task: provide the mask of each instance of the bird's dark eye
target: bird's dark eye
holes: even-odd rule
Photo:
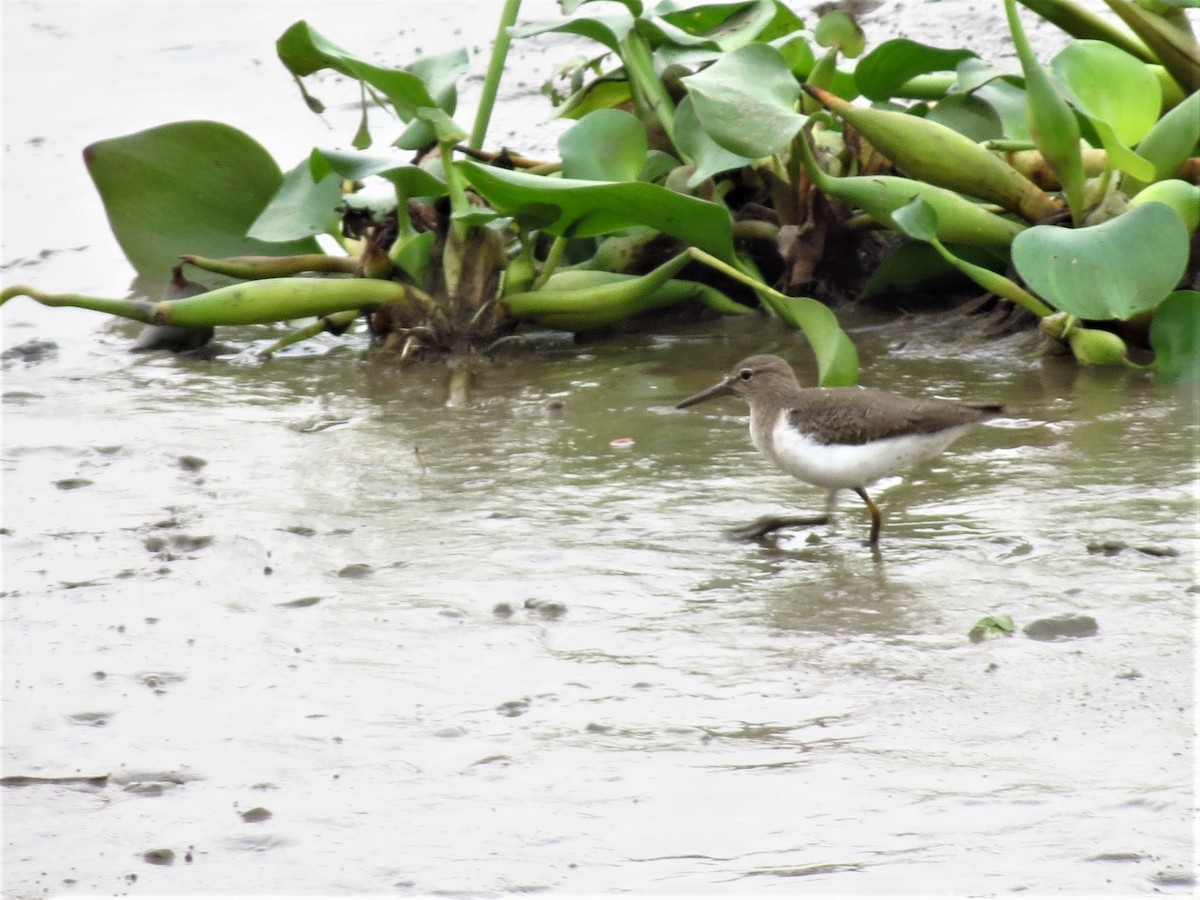
[[[753,371],[749,368],[744,368],[738,373],[738,377],[743,381],[749,381],[753,376]]]

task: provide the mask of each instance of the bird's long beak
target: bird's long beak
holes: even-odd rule
[[[677,403],[675,408],[680,409],[720,396],[730,395],[734,393],[732,386],[732,378],[728,376],[720,382]]]

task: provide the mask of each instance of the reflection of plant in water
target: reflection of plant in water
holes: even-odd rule
[[[590,0],[563,0],[566,18],[514,27],[518,0],[507,0],[474,125],[469,133],[454,120],[465,52],[428,56],[400,69],[381,66],[341,49],[301,21],[282,34],[276,48],[311,109],[323,110],[303,79],[326,69],[359,83],[363,111],[349,150],[317,149],[285,176],[251,138],[217,122],[183,122],[97,143],[85,155],[118,239],[140,276],[191,295],[156,303],[48,294],[25,286],[7,289],[51,305],[75,305],[160,324],[207,326],[318,318],[277,346],[326,330],[343,331],[362,315],[375,343],[409,356],[422,353],[469,354],[533,326],[585,333],[661,307],[690,304],[731,316],[760,310],[804,331],[814,350],[823,384],[853,383],[857,354],[826,304],[797,294],[816,290],[826,299],[926,291],[962,278],[1026,309],[1083,363],[1133,365],[1126,342],[1170,382],[1199,376],[1200,292],[1176,289],[1196,272],[1192,240],[1200,213],[1200,49],[1180,8],[1151,13],[1124,0],[1105,0],[1126,25],[1111,25],[1067,0],[1022,0],[1075,38],[1043,69],[1028,46],[1013,0],[1004,3],[1022,70],[1020,76],[995,69],[973,53],[892,39],[869,51],[854,17],[839,9],[821,16],[810,29],[779,0],[684,5],[623,0],[593,15]],[[577,120],[559,141],[560,160],[543,163],[483,147],[510,39],[556,32],[583,36],[600,48],[598,55],[564,69],[552,92],[559,116]],[[369,110],[382,108],[404,127],[387,149],[375,151]],[[181,262],[240,283],[198,294],[182,279]],[[345,254],[321,253],[317,235],[334,235]]]

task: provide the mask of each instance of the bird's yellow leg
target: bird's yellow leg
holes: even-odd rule
[[[872,519],[872,524],[869,541],[870,546],[874,546],[878,544],[879,537],[882,526],[882,514],[878,507],[871,499],[864,488],[858,487],[853,489],[865,503],[870,511]]]

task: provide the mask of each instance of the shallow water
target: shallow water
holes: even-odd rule
[[[250,328],[222,334],[232,353],[209,361],[125,352],[135,328],[15,301],[2,314],[4,349],[38,338],[59,345],[39,361],[7,361],[3,373],[4,776],[109,776],[106,783],[7,784],[3,790],[5,894],[354,893],[660,892],[730,894],[1105,894],[1193,891],[1194,612],[1197,576],[1197,391],[1038,357],[1032,335],[980,342],[975,329],[865,317],[851,322],[868,384],[908,392],[1006,403],[1012,415],[965,437],[940,459],[874,492],[887,517],[879,558],[865,548],[866,513],[848,496],[834,525],[741,544],[721,533],[766,512],[819,510],[823,495],[774,472],[754,454],[736,401],[672,409],[742,356],[769,349],[806,366],[804,339],[762,322],[682,328],[579,346],[553,345],[476,372],[472,403],[447,409],[444,369],[399,369],[342,340],[258,364],[249,353],[279,332]],[[236,40],[177,4],[138,5],[142,26],[94,76],[106,101],[55,116],[88,67],[106,59],[94,36],[116,22],[106,4],[5,4],[5,283],[27,279],[47,288],[119,294],[130,279],[76,156],[86,141],[181,117],[216,116],[251,130],[286,163],[329,137],[269,54],[274,36],[302,16],[349,48],[373,47],[366,16],[340,24],[326,5],[245,5]],[[1096,618],[1096,636],[1048,643],[1017,636],[972,645],[966,631],[991,612],[1028,622],[1071,612]],[[419,43],[487,41],[482,7],[420,6]],[[205,99],[207,67],[228,63],[238,93]],[[552,43],[521,58],[541,74],[570,50]],[[535,110],[538,75],[509,99]],[[529,126],[526,146],[553,146],[552,129]],[[48,100],[27,99],[36,75]]]

